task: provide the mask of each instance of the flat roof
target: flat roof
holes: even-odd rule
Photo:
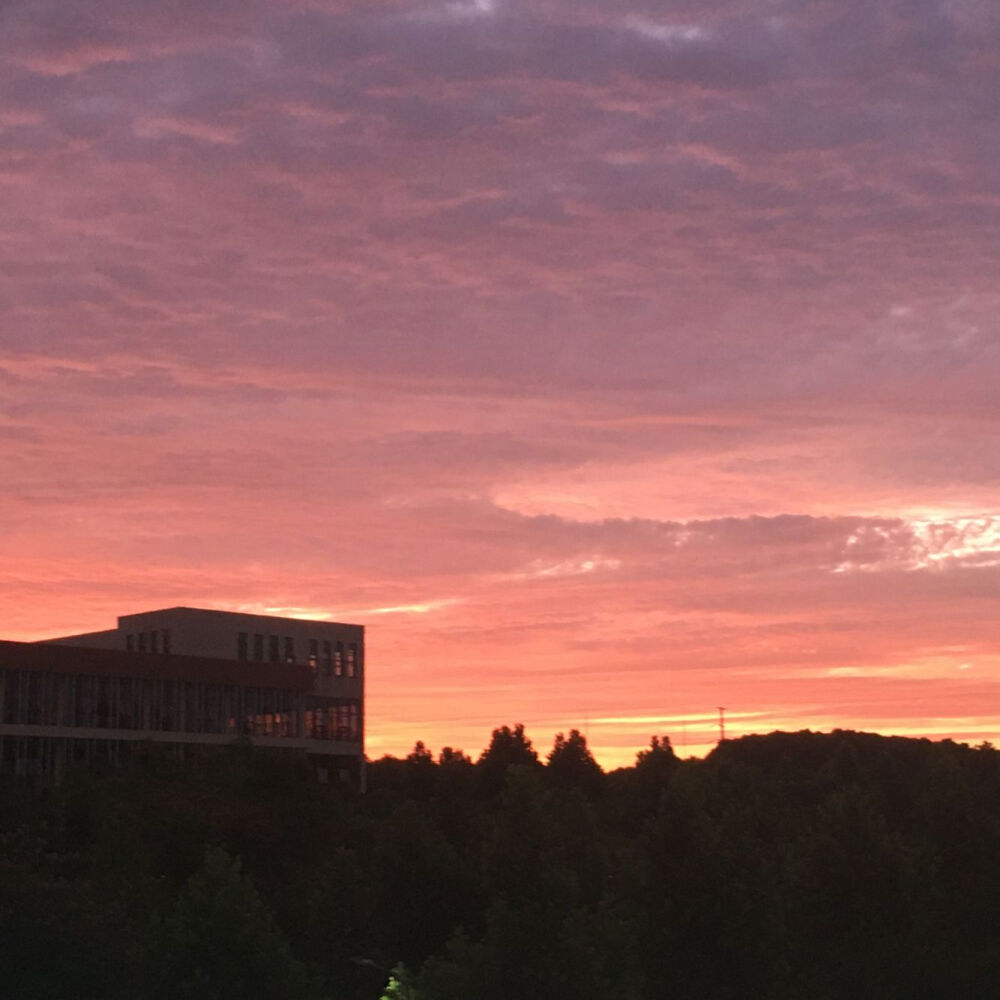
[[[322,619],[292,617],[216,609],[197,608],[186,606],[173,606],[171,607],[140,611],[118,616],[119,623],[124,620],[142,616],[180,612],[248,619],[262,619],[276,622],[293,623],[300,625],[315,625],[320,626],[331,625],[346,628],[364,630],[365,626],[359,624],[333,621]]]

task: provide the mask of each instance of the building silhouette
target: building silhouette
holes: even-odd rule
[[[320,781],[344,781],[364,787],[364,628],[357,625],[177,607],[119,617],[117,628],[29,643],[0,641],[0,768],[21,775],[55,780],[69,764],[90,760],[120,765],[149,743],[161,745],[182,758],[243,738],[274,753],[301,755],[311,762]]]

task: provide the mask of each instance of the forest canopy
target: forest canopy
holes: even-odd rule
[[[195,764],[180,764],[152,748],[129,770],[72,773],[58,787],[33,789],[6,775],[0,797],[0,958],[4,997],[154,1000],[273,997],[285,1000],[571,1000],[659,1000],[664,997],[859,998],[994,996],[1000,970],[1000,942],[993,924],[1000,905],[1000,756],[994,748],[848,732],[773,734],[723,742],[704,760],[678,760],[666,738],[654,737],[632,767],[604,773],[578,731],[558,735],[543,755],[519,725],[498,727],[478,761],[449,746],[436,754],[419,742],[405,758],[386,757],[368,764],[368,793],[318,784],[305,762],[272,759],[243,744]]]

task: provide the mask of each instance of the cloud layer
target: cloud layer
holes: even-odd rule
[[[998,272],[1000,13],[974,0],[794,3],[515,0],[67,3],[16,0],[0,9],[0,456],[6,484],[0,499],[0,609],[7,638],[104,627],[115,614],[174,603],[293,609],[360,619],[370,626],[370,751],[400,750],[417,738],[478,748],[492,725],[522,719],[540,733],[587,724],[605,763],[627,760],[655,728],[698,750],[709,742],[715,705],[731,708],[734,731],[838,724],[977,739],[994,734],[1000,527]]]

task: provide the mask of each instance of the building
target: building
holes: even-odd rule
[[[0,641],[0,768],[19,774],[55,778],[70,763],[92,759],[121,764],[146,743],[164,744],[181,757],[246,737],[259,746],[306,756],[321,781],[341,780],[364,787],[364,628],[355,625],[177,607],[119,617],[118,628],[29,643]]]

